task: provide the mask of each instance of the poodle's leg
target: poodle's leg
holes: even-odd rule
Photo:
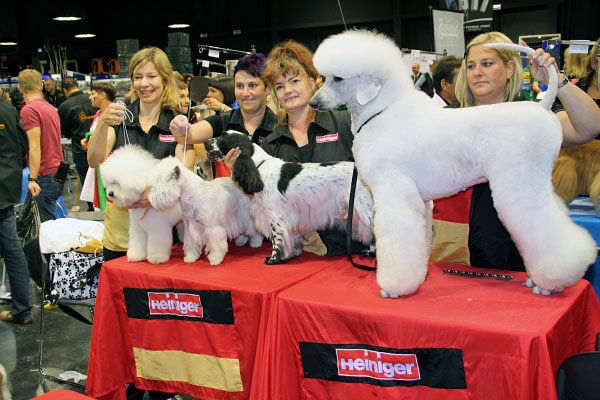
[[[382,290],[381,295],[387,297],[395,297],[414,293],[425,280],[427,273],[428,250],[427,239],[427,209],[414,183],[407,178],[396,181],[393,185],[385,183],[376,187],[372,186],[375,206],[374,228],[377,248],[377,281]]]
[[[352,227],[352,232],[353,238],[360,241],[364,244],[373,244],[373,224],[374,213],[371,195],[361,183],[357,188],[354,204]],[[344,225],[346,225],[346,221],[344,219]]]
[[[206,242],[206,249],[207,257],[211,265],[218,265],[223,261],[224,257],[228,250],[228,242],[226,230],[222,226],[218,226],[208,227],[205,232]]]
[[[147,244],[148,236],[145,230],[138,224],[139,213],[134,210],[130,210],[129,215],[130,220],[127,258],[129,262],[136,262],[146,260],[147,256]]]
[[[577,282],[583,276],[589,265],[595,261],[596,255],[595,242],[587,231],[577,225],[569,218],[567,209],[563,202],[553,191],[551,182],[541,174],[535,174],[535,167],[527,167],[522,171],[510,173],[490,178],[490,186],[495,207],[501,220],[509,231],[523,258],[528,275],[539,288],[534,292],[549,293],[558,291]]]
[[[184,262],[188,263],[192,263],[196,261],[200,258],[203,249],[205,245],[205,236],[202,224],[195,221],[189,221],[185,220],[186,228],[185,232],[184,247]]]
[[[173,237],[172,226],[168,224],[161,224],[160,220],[148,233],[147,260],[153,264],[158,264],[166,262],[170,259],[172,244],[173,246]]]

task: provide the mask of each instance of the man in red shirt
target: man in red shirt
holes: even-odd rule
[[[65,176],[56,176],[61,164],[64,160],[62,151],[60,121],[59,115],[56,109],[44,99],[42,90],[43,86],[41,74],[37,71],[32,69],[24,69],[18,74],[19,89],[22,93],[26,103],[20,111],[21,122],[27,134],[29,146],[28,160],[29,168],[28,196],[32,195],[38,199],[38,203],[48,219],[55,219],[58,198],[62,195]]]

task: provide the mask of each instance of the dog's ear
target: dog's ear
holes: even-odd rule
[[[356,91],[356,98],[357,102],[361,105],[365,105],[376,97],[379,93],[382,87],[380,81],[376,78],[372,76],[364,75],[358,76],[358,83]]]
[[[172,179],[177,180],[179,180],[181,173],[181,171],[180,166],[176,165],[173,170],[172,173]]]
[[[232,174],[232,180],[238,184],[247,194],[251,194],[262,191],[264,187],[264,184],[259,173],[258,169],[252,159],[245,154],[241,154],[234,163]]]

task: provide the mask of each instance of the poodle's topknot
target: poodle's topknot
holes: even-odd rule
[[[234,69],[234,75],[239,71],[246,71],[251,75],[255,77],[261,77],[265,67],[266,57],[261,53],[253,53],[248,55],[247,55],[240,58]]]
[[[373,30],[359,29],[352,29],[327,37],[318,47],[313,58],[314,64],[320,73],[326,76],[335,75],[344,78],[348,78],[367,70],[376,76],[392,76],[398,74],[410,75],[402,60],[402,52],[393,39],[386,35]],[[396,65],[402,65],[407,71],[398,71]],[[380,60],[374,64],[373,60]]]

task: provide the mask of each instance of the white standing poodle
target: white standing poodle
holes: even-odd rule
[[[115,204],[121,207],[128,207],[140,200],[151,183],[152,171],[160,162],[151,153],[137,145],[125,145],[114,150],[101,165],[103,181],[107,198]],[[164,210],[137,208],[129,208],[129,239],[127,255],[128,261],[133,262],[145,260],[153,264],[163,263],[169,260],[173,241],[172,229],[181,221],[182,213],[180,205],[176,204],[172,207]],[[182,238],[183,226],[178,225],[178,233]]]
[[[432,99],[414,88],[400,50],[391,39],[384,35],[364,30],[351,30],[329,37],[320,44],[314,55],[314,65],[327,80],[310,101],[311,106],[322,111],[345,103],[352,115],[352,128],[355,135],[353,151],[359,173],[372,191],[375,208],[374,230],[377,243],[377,280],[384,296],[393,297],[414,293],[426,278],[429,255],[431,217],[427,201],[452,195],[474,184],[489,181],[495,207],[522,255],[529,277],[535,282],[534,293],[548,294],[576,283],[596,257],[595,243],[589,233],[571,221],[566,208],[554,193],[551,181],[552,167],[562,142],[561,126],[556,116],[548,109],[556,93],[556,72],[552,69],[548,71],[550,77],[549,92],[541,105],[531,102],[514,102],[459,109],[440,109]]]
[[[185,168],[176,157],[169,157],[160,161],[155,169],[151,188],[147,197],[154,208],[167,209],[180,205],[183,213],[184,233],[184,261],[189,263],[194,262],[199,258],[204,250],[211,265],[221,264],[228,250],[228,239],[233,239],[238,246],[242,246],[249,242],[250,247],[257,248],[261,246],[264,238],[256,229],[250,211],[251,201],[236,185],[230,178],[217,178],[209,182]]]

